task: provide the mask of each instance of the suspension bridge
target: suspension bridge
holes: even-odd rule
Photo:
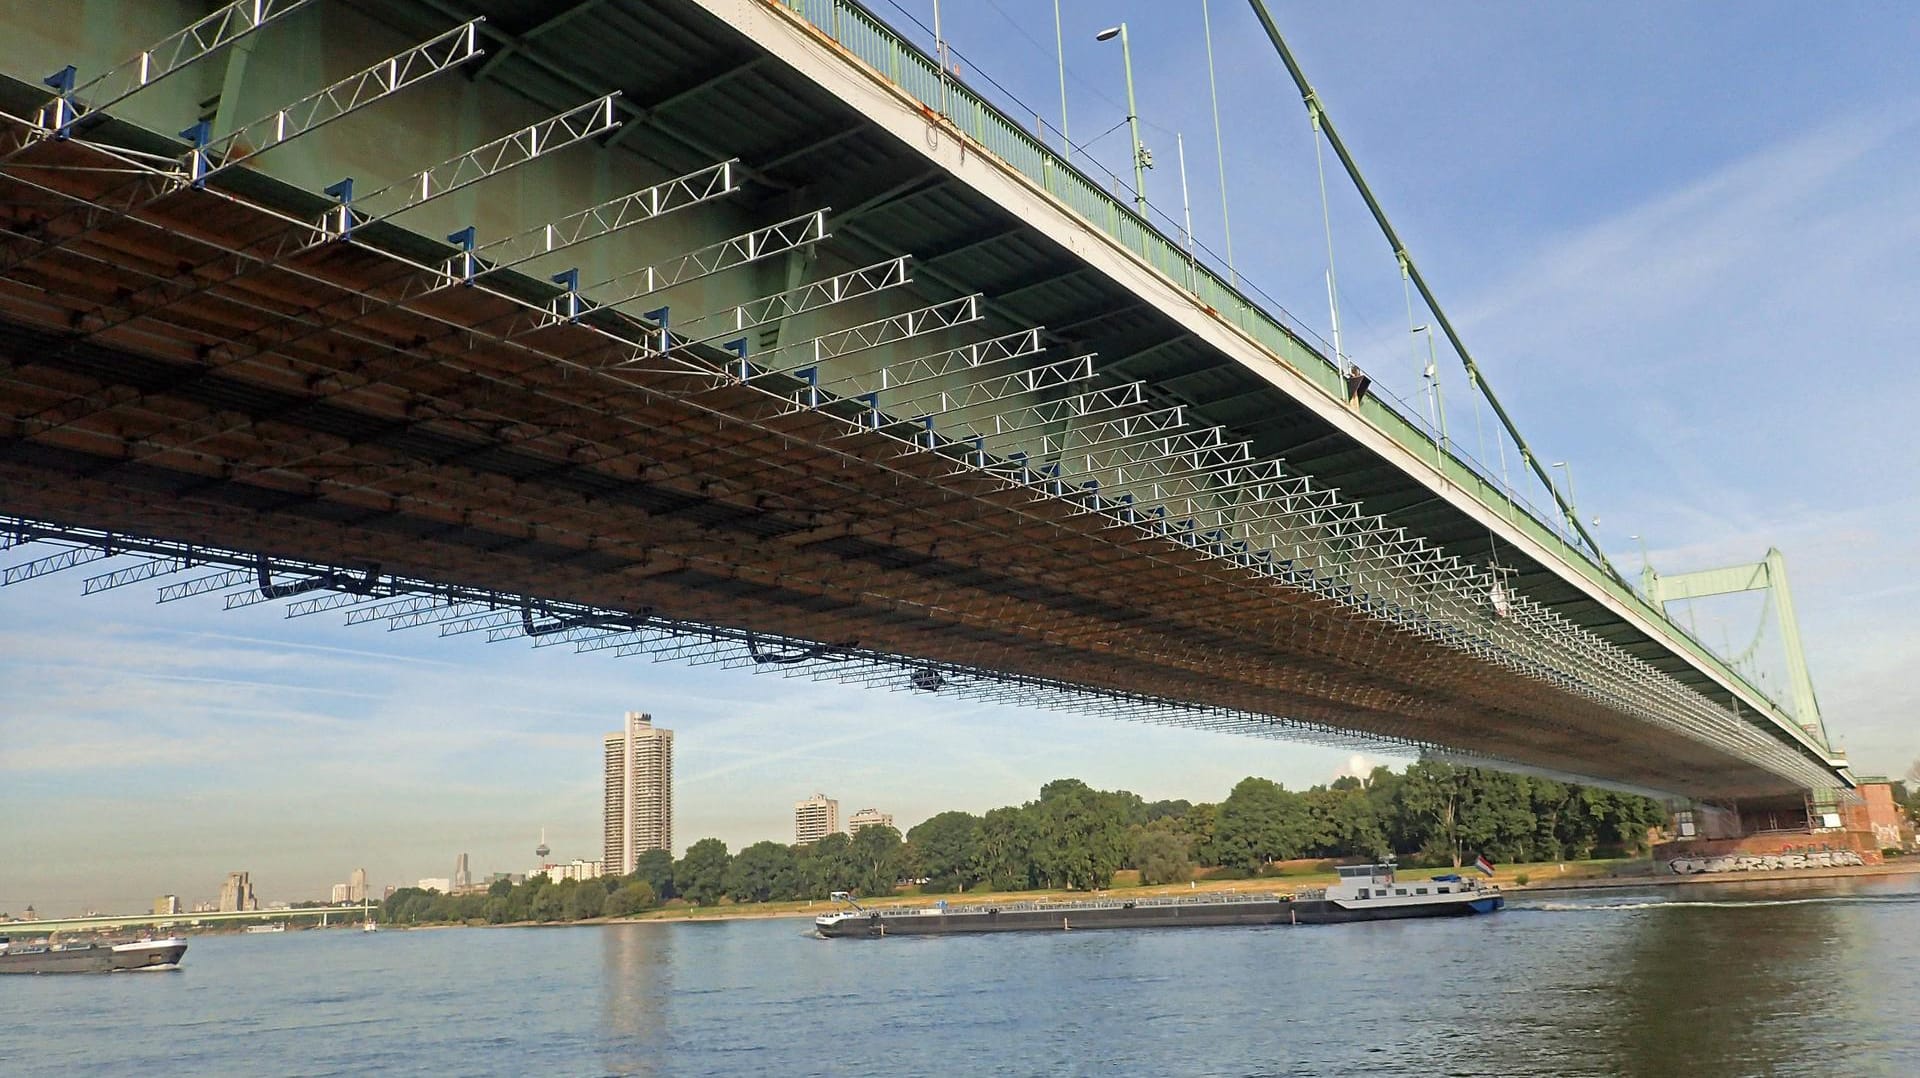
[[[1608,563],[1549,481],[1553,512],[1535,511],[1503,472],[1483,465],[1153,218],[852,0],[245,0],[222,7],[158,1],[23,10],[0,52],[0,543],[19,548],[0,585],[69,572],[84,593],[157,586],[160,601],[282,606],[290,616],[729,667],[1281,738],[1427,753],[1697,799],[1796,798],[1853,784],[1807,695],[1780,702],[1668,618],[1656,590],[1635,588]],[[1462,360],[1472,360],[1369,191],[1368,203]],[[1358,182],[1360,173],[1289,53],[1316,127]],[[1482,378],[1476,380],[1524,469],[1547,475]]]

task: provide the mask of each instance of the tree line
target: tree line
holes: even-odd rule
[[[869,896],[890,894],[903,881],[916,881],[925,893],[1042,889],[1092,890],[1110,887],[1117,871],[1137,870],[1144,885],[1183,882],[1202,869],[1214,878],[1251,876],[1289,859],[1399,858],[1402,862],[1458,866],[1477,851],[1498,862],[1552,861],[1639,851],[1666,815],[1659,803],[1645,797],[1424,759],[1399,773],[1387,767],[1297,792],[1257,776],[1241,780],[1221,802],[1147,801],[1130,791],[1100,791],[1075,778],[1046,783],[1035,800],[979,814],[951,811],[932,816],[902,836],[890,826],[872,826],[802,846],[763,840],[731,854],[719,838],[701,839],[676,861],[665,851],[643,853],[635,873],[585,881],[496,883],[483,895],[447,896],[408,887],[397,891],[382,905],[385,919],[396,924],[435,921],[556,921],[639,914],[675,899],[695,906],[827,898],[834,890]]]

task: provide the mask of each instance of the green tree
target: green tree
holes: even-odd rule
[[[1151,885],[1184,882],[1191,879],[1193,866],[1188,854],[1186,841],[1173,824],[1173,817],[1163,817],[1145,826],[1136,826],[1132,829],[1133,847],[1132,860],[1140,872],[1142,884]]]
[[[503,898],[510,894],[514,886],[510,879],[503,877],[493,881],[489,886],[487,891],[488,897]]]
[[[1405,819],[1407,839],[1430,856],[1449,859],[1456,869],[1462,862],[1462,844],[1459,812],[1464,782],[1459,769],[1443,762],[1424,759],[1408,767],[1399,791],[1400,805]]]
[[[1221,864],[1218,851],[1217,838],[1218,805],[1211,803],[1193,804],[1188,811],[1179,818],[1179,830],[1185,839],[1190,856],[1196,864],[1209,867]]]
[[[565,895],[562,887],[549,885],[537,888],[530,897],[528,907],[528,918],[545,923],[563,919],[566,915]]]
[[[986,883],[995,890],[1021,890],[1033,885],[1032,849],[1036,839],[1036,827],[1027,809],[1022,807],[1003,807],[991,810],[984,814],[977,832],[974,853],[973,877]]]
[[[678,892],[698,907],[714,905],[725,893],[731,859],[724,842],[716,838],[706,838],[694,843],[683,858],[673,864],[673,878]]]
[[[1131,855],[1126,822],[1137,814],[1139,798],[1127,792],[1097,792],[1078,779],[1061,779],[1043,786],[1040,799],[1030,807],[1035,839],[1030,848],[1031,876],[1043,886],[1087,890],[1109,887],[1114,873]]]
[[[657,897],[652,887],[643,880],[629,880],[607,896],[603,909],[604,915],[618,917],[630,917],[654,908],[657,904]]]
[[[738,902],[761,902],[789,899],[797,895],[799,882],[797,862],[792,848],[773,841],[763,841],[746,847],[733,857],[726,886],[726,892]]]
[[[1220,863],[1255,871],[1268,862],[1303,856],[1310,839],[1310,818],[1299,798],[1278,784],[1264,778],[1248,777],[1237,784],[1219,808],[1216,841]]]
[[[943,889],[964,888],[975,880],[973,869],[976,843],[981,821],[979,817],[960,811],[947,811],[933,816],[911,829],[907,836],[913,869]]]
[[[853,868],[854,890],[864,896],[884,896],[892,892],[899,877],[902,846],[899,832],[891,826],[876,825],[863,828],[850,839],[848,854]]]
[[[1183,818],[1193,807],[1191,803],[1183,799],[1176,800],[1164,800],[1148,803],[1145,807],[1146,822],[1151,823],[1162,818]]]
[[[1604,841],[1626,853],[1636,853],[1646,847],[1648,831],[1665,823],[1666,813],[1664,806],[1652,799],[1637,795],[1620,793],[1608,793],[1609,803],[1604,817],[1603,832]]]
[[[1333,857],[1363,856],[1374,861],[1385,860],[1392,852],[1380,808],[1356,778],[1344,787],[1337,781],[1318,802],[1322,817],[1317,828],[1321,843],[1319,855]]]
[[[1458,769],[1456,776],[1460,791],[1458,810],[1458,837],[1462,850],[1482,853],[1497,862],[1516,862],[1531,859],[1531,838],[1537,822],[1533,814],[1531,780],[1525,776],[1479,768]]]
[[[568,890],[563,902],[564,916],[570,920],[581,920],[602,916],[607,893],[603,888],[587,883],[570,881],[578,884]]]
[[[432,905],[438,896],[437,892],[424,890],[414,887],[403,887],[396,890],[382,901],[380,921],[391,924],[405,924],[420,923],[430,920]]]
[[[809,845],[797,849],[797,874],[800,884],[800,897],[819,899],[826,898],[835,890],[856,890],[855,868],[850,853],[850,839],[845,833],[835,832]]]
[[[670,853],[666,850],[654,849],[640,853],[637,858],[635,871],[628,875],[630,879],[646,882],[660,901],[675,897],[678,893],[675,888],[673,872],[674,863]]]
[[[1547,779],[1535,779],[1531,784],[1531,812],[1534,821],[1532,847],[1534,857],[1541,860],[1558,860],[1568,856],[1569,841],[1568,828],[1563,825],[1573,798],[1574,788],[1563,783]]]

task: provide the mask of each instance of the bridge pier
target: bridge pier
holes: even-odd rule
[[[1655,845],[1652,860],[1666,871],[1681,875],[1734,871],[1756,872],[1883,863],[1882,849],[1903,847],[1906,840],[1888,782],[1865,781],[1854,791],[1818,790],[1799,798],[1787,796],[1743,799],[1724,803],[1695,802],[1675,813],[1676,840]]]

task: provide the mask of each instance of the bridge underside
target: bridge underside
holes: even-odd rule
[[[654,325],[608,308],[578,319],[542,316],[565,295],[510,271],[488,275],[484,287],[433,283],[449,248],[386,225],[341,242],[287,246],[288,222],[320,220],[328,201],[257,174],[235,171],[209,189],[163,188],[129,206],[125,160],[93,144],[21,139],[25,147],[0,169],[0,513],[462,587],[628,617],[602,634],[660,624],[716,626],[743,664],[884,665],[928,687],[1045,685],[1138,705],[1144,715],[1280,736],[1335,735],[1406,750],[1435,747],[1647,789],[1721,798],[1777,794],[1817,781],[1818,770],[1737,716],[1713,731],[1647,719],[1662,698],[1546,674],[1539,659],[1506,654],[1500,614],[1480,610],[1476,629],[1420,613],[1406,596],[1373,599],[1327,577],[1184,539],[1082,491],[1058,491],[971,441],[929,434],[932,424],[766,364],[740,380],[716,337],[651,355]],[[871,131],[835,138],[839,169],[795,155],[795,137],[824,142],[832,133],[781,131],[782,151],[744,125],[728,146],[747,166],[737,201],[761,223],[793,213],[798,188],[814,202],[869,206],[820,247],[848,266],[891,254],[876,207],[927,194],[964,204]],[[1034,246],[1000,253],[1021,282],[1000,281],[987,318],[929,331],[922,352],[966,346],[1078,305],[1086,331],[1051,336],[1027,367],[1099,346],[1136,359],[1132,370],[1102,368],[1099,384],[1118,385],[1186,348],[1147,312],[1118,307],[1062,251]],[[953,257],[900,293],[895,310],[956,299],[985,269]],[[662,140],[660,163],[675,172],[710,164],[682,141]],[[100,128],[89,139],[178,153],[131,128]],[[722,70],[757,62],[745,45],[704,28],[737,55]]]

